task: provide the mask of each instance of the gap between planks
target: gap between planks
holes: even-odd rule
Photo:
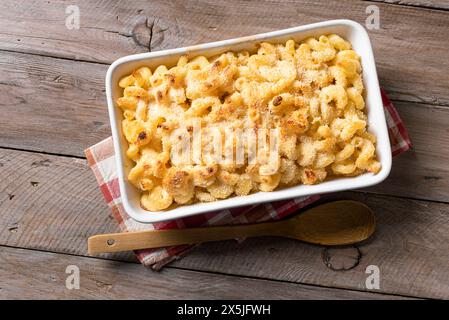
[[[0,149],[5,150],[9,150],[23,152],[35,153],[43,155],[53,156],[69,158],[84,160],[86,160],[86,156],[80,156],[71,154],[67,154],[48,152],[40,150],[24,149],[12,147],[4,146],[0,146]]]
[[[361,0],[367,2],[383,3],[385,4],[403,6],[407,7],[420,8],[434,10],[449,11],[449,5],[448,1],[444,0]]]

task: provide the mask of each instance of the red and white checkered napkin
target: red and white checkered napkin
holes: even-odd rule
[[[255,223],[281,219],[293,213],[319,199],[318,195],[243,207],[197,215],[185,218],[152,224],[144,224],[137,222],[128,216],[123,207],[116,172],[114,149],[111,136],[95,145],[85,150],[89,166],[93,171],[106,201],[111,208],[113,215],[123,232],[159,229],[175,229],[189,227],[202,227],[215,225]],[[412,146],[406,129],[396,110],[386,95],[382,92],[383,101],[389,132],[393,156],[397,155],[406,151]],[[135,251],[137,257],[141,263],[157,271],[168,263],[179,257],[195,246],[189,245],[140,250]]]

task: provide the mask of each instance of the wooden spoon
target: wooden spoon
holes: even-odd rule
[[[169,230],[155,230],[97,235],[88,238],[88,248],[89,254],[124,251],[195,243],[233,239],[241,237],[276,236],[292,238],[310,243],[330,246],[335,245],[344,245],[356,243],[366,239],[375,231],[375,218],[371,209],[360,202],[345,200],[327,203],[317,206],[285,220],[264,223],[245,225],[197,228]]]

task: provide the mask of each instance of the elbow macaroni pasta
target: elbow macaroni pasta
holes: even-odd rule
[[[159,211],[178,205],[224,199],[233,195],[242,196],[258,191],[272,191],[278,188],[303,184],[316,184],[332,176],[356,176],[366,172],[377,173],[382,168],[376,157],[376,138],[367,131],[367,119],[363,94],[360,58],[351,48],[351,44],[339,36],[333,34],[304,40],[300,44],[290,39],[284,44],[261,43],[256,53],[240,52],[227,52],[209,59],[200,56],[190,59],[183,55],[174,67],[159,66],[153,72],[147,67],[142,67],[118,81],[124,95],[115,101],[123,112],[122,131],[128,144],[126,155],[134,164],[128,174],[129,181],[142,191],[141,206],[148,211]],[[280,133],[278,166],[272,166],[249,163],[249,145],[246,150],[248,158],[243,164],[203,162],[177,165],[169,159],[174,145],[169,135],[184,124],[189,132],[196,120],[205,133],[212,127],[230,126],[235,129],[242,128],[280,128]],[[205,149],[211,142],[207,137],[200,146]],[[236,141],[232,141],[226,148],[235,148]]]

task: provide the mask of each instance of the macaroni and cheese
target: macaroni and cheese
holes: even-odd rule
[[[347,41],[335,34],[303,40],[300,44],[290,39],[284,44],[259,43],[257,53],[241,52],[227,52],[211,58],[182,56],[174,67],[159,66],[153,71],[143,66],[120,80],[119,85],[123,89],[123,96],[115,101],[123,112],[122,132],[128,144],[126,155],[133,162],[127,178],[142,191],[141,206],[148,211],[158,211],[181,205],[197,202],[208,202],[226,198],[301,184],[315,184],[334,176],[356,176],[367,172],[376,173],[382,168],[376,157],[376,137],[367,131],[367,119],[363,94],[360,58]],[[197,151],[217,149],[232,156],[226,161]],[[181,140],[183,146],[191,147],[181,162],[172,158],[180,150],[178,144]],[[268,157],[268,150],[275,146],[277,151]],[[275,138],[270,134],[276,132]]]

